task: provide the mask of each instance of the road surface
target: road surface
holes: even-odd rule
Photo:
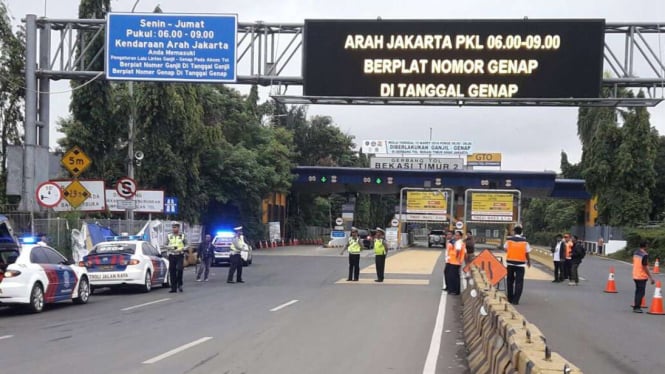
[[[213,267],[210,283],[194,283],[192,267],[185,272],[185,293],[172,294],[163,289],[157,289],[148,294],[131,291],[94,293],[88,305],[78,306],[67,303],[49,307],[42,314],[32,315],[0,307],[0,331],[1,373],[20,373],[92,372],[97,373],[327,373],[467,373],[460,317],[460,297],[441,295],[442,261],[440,249],[403,250],[388,257],[386,283],[375,283],[370,251],[363,251],[361,282],[346,282],[348,259],[339,255],[339,249],[300,247],[256,251],[253,265],[244,269],[244,284],[226,284],[227,267]]]

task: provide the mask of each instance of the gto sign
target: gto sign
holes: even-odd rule
[[[502,157],[502,153],[474,153],[467,156],[467,166],[501,166]]]

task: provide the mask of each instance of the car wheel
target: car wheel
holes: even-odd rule
[[[151,275],[150,270],[147,270],[145,276],[144,284],[142,288],[142,291],[146,293],[150,292],[152,287],[151,280]]]
[[[38,283],[35,283],[31,291],[30,296],[30,303],[28,306],[29,310],[34,313],[39,313],[43,311],[44,305],[44,295],[42,286]]]
[[[88,281],[87,277],[82,277],[79,283],[78,296],[78,297],[72,300],[76,304],[85,304],[88,302],[90,294],[91,294],[90,289],[89,281]]]

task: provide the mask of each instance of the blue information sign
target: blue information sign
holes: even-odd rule
[[[346,236],[345,232],[341,230],[334,230],[332,231],[331,232],[331,238],[345,238]]]
[[[183,82],[236,82],[236,61],[237,15],[152,14],[140,13],[111,13],[107,15],[106,36],[106,78],[112,80],[176,81]]]

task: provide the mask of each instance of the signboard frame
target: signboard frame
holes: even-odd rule
[[[135,200],[136,208],[132,210],[136,213],[163,213],[165,196],[165,190],[138,190],[133,198],[134,202]],[[107,209],[112,212],[121,212],[125,211],[125,209],[118,207],[117,204],[109,203],[111,201],[126,200],[126,199],[118,195],[116,189],[105,189],[105,198]],[[147,192],[148,193],[154,193],[161,194],[161,201],[159,204],[155,202],[153,207],[154,209],[147,208],[143,208],[139,205],[144,196],[142,195]],[[117,199],[114,197],[117,196]]]
[[[106,211],[107,208],[105,194],[105,181],[98,179],[76,179],[92,194],[79,207],[75,208],[70,205],[64,198],[54,207],[52,209],[57,212],[68,211],[102,212]],[[50,181],[60,186],[64,190],[74,180],[70,179],[55,179]],[[86,205],[93,205],[92,208],[86,208]]]
[[[106,18],[105,54],[104,58],[106,79],[111,80],[148,81],[152,82],[217,83],[237,83],[238,69],[238,53],[237,49],[238,41],[238,15],[234,13],[222,14],[170,13],[134,13],[110,12]],[[120,53],[116,48],[124,48],[115,46],[111,42],[111,38],[116,37],[113,23],[114,19],[118,22],[124,17],[129,21],[138,21],[140,28],[141,20],[151,19],[145,22],[155,26],[144,26],[149,30],[130,30],[137,34],[132,36],[149,40],[134,40],[137,45],[147,44],[143,48],[135,47],[137,54],[130,56],[126,53]],[[216,40],[215,30],[205,29],[205,20],[217,19],[225,21],[233,19],[233,36],[229,39]],[[220,50],[215,50],[216,54],[204,54],[199,57],[198,52],[209,48],[192,48],[189,42],[198,42],[215,44],[223,41],[227,42],[229,53],[225,53],[218,62],[208,61],[215,58],[220,54]],[[194,72],[185,70],[197,63],[202,66],[229,65],[227,70],[231,72],[229,77],[201,78],[201,71],[206,71],[206,77],[210,69],[200,69]],[[113,70],[115,65],[111,63],[112,56],[119,56],[118,60],[129,59],[128,64],[138,64],[134,69],[138,69],[139,65],[145,74],[124,75],[115,74]],[[190,30],[180,33],[181,29],[188,29],[188,27],[179,28],[164,20],[169,19],[198,19],[203,24]],[[170,50],[151,43],[158,43],[162,41],[173,41],[175,37],[180,40],[175,40],[173,49],[179,50],[177,54],[170,55],[164,50]],[[164,65],[165,76],[158,74],[155,66]],[[167,61],[160,57],[175,58],[167,68]],[[162,54],[150,54],[151,50],[161,51]],[[149,60],[148,56],[158,58],[158,62]],[[145,76],[148,72],[154,72],[153,76]],[[216,72],[223,75],[224,69]],[[126,39],[120,40],[129,43]],[[128,37],[126,31],[124,38]]]
[[[521,222],[521,191],[514,189],[465,189],[464,210],[464,224],[473,223],[496,224],[517,224]],[[487,194],[513,194],[513,198],[512,215],[510,220],[492,219],[483,220],[473,219],[474,217],[471,213],[470,209],[471,209],[470,203],[473,203],[470,198],[474,193]],[[515,205],[517,211],[515,216]],[[501,215],[497,215],[499,218]]]
[[[412,99],[502,99],[599,98],[602,79],[605,20],[601,19],[487,19],[479,20],[439,19],[415,20],[381,19],[305,19],[303,38],[303,94],[309,97],[347,97]],[[530,67],[523,69],[498,70],[492,67],[491,61],[522,61]],[[505,93],[496,87],[507,86]],[[444,68],[443,61],[448,61],[449,68]]]
[[[475,166],[487,166],[502,167],[502,153],[494,152],[492,153],[484,152],[482,153],[476,153],[468,154],[466,160],[466,165],[470,167]]]
[[[421,140],[396,140],[374,139],[366,139],[362,141],[361,147],[364,153],[382,155],[394,155],[394,158],[398,158],[398,155],[403,157],[412,158],[418,157],[423,158],[427,156],[431,158],[468,155],[473,151],[473,141],[443,141]]]
[[[425,170],[429,171],[448,170],[465,170],[464,159],[462,158],[449,158],[422,156],[416,156],[414,155],[409,157],[394,157],[374,156],[370,157],[370,168],[378,170]],[[375,167],[380,165],[385,167]]]

